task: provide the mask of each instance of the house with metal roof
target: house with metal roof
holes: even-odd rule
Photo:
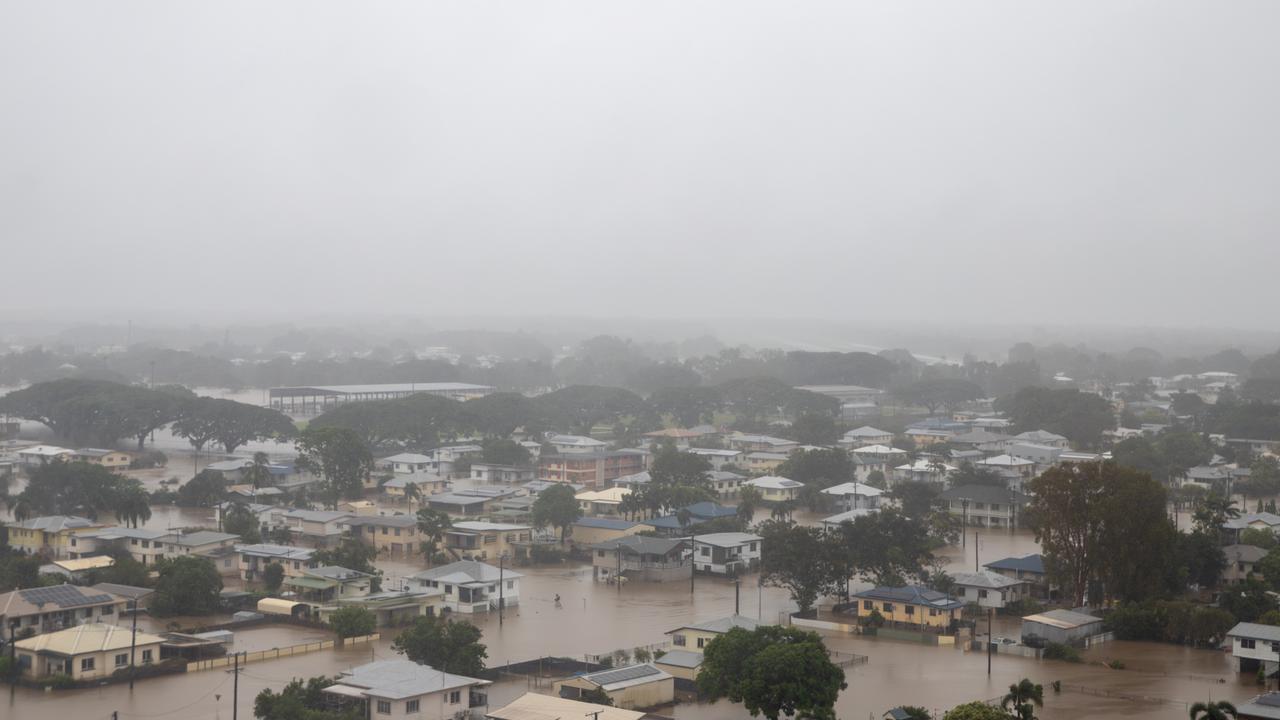
[[[447,673],[407,660],[381,660],[354,667],[341,673],[334,684],[322,690],[338,706],[360,705],[360,717],[409,717],[439,720],[482,717],[487,709],[488,701],[485,689],[491,681]]]
[[[701,654],[706,645],[712,640],[734,628],[740,628],[750,632],[755,630],[762,624],[755,619],[741,615],[735,614],[706,621],[697,622],[675,628],[665,633],[673,648]]]
[[[887,446],[892,444],[894,434],[868,425],[865,425],[845,432],[838,444],[853,448],[857,448],[875,445]]]
[[[584,702],[533,692],[527,692],[501,708],[489,710],[485,716],[486,720],[559,720],[563,719],[602,720],[644,720],[647,713]]]
[[[593,576],[596,581],[617,582],[619,577],[629,580],[660,582],[689,579],[692,570],[692,562],[686,557],[689,547],[687,539],[671,538],[660,538],[632,535],[592,545]]]
[[[444,603],[444,595],[439,589],[417,589],[389,590],[353,597],[337,598],[317,608],[314,614],[323,622],[328,622],[334,613],[345,607],[358,607],[373,613],[377,627],[400,627],[411,623],[419,617],[432,617],[443,611]]]
[[[941,492],[938,497],[940,501],[945,502],[949,513],[960,518],[967,524],[973,526],[997,528],[1007,528],[1019,521],[1029,497],[1017,491],[1001,487],[985,485],[963,485],[950,488]]]
[[[70,557],[69,553],[74,552],[71,541],[76,534],[82,531],[103,526],[103,524],[83,517],[75,516],[54,515],[37,517],[6,525],[9,545],[14,549],[30,554],[43,556],[55,559]]]
[[[533,541],[533,529],[530,525],[511,523],[501,523],[482,521],[460,521],[455,523],[444,533],[444,551],[460,559],[496,562],[505,555],[509,560],[527,554],[528,548]]]
[[[318,547],[325,547],[335,544],[343,535],[343,523],[352,517],[349,513],[341,511],[297,509],[292,509],[279,514],[285,526],[296,537],[312,542]]]
[[[800,489],[804,487],[803,483],[780,476],[764,476],[747,480],[744,485],[752,487],[759,491],[762,500],[767,503],[779,503],[795,500]]]
[[[973,603],[983,608],[991,608],[1000,609],[1028,597],[1030,592],[1030,585],[1028,581],[1009,577],[991,570],[978,572],[961,572],[953,573],[954,593],[958,598],[967,603]]]
[[[1231,653],[1239,673],[1254,674],[1261,666],[1268,677],[1280,670],[1280,627],[1248,622],[1239,622],[1226,634],[1231,643]]]
[[[53,632],[85,622],[114,622],[129,604],[129,599],[106,591],[67,584],[16,590],[0,595],[0,628],[13,629],[16,634],[31,632],[38,634]]]
[[[323,566],[304,570],[301,575],[285,578],[282,585],[297,593],[301,600],[309,603],[318,604],[328,603],[343,599],[357,598],[366,596],[371,592],[372,578],[371,574],[336,566]]]
[[[381,553],[394,556],[408,555],[418,551],[423,538],[418,529],[416,515],[398,514],[394,515],[366,515],[349,517],[342,521],[341,527],[349,536],[375,548]]]
[[[737,517],[737,508],[724,506],[708,501],[703,501],[686,506],[676,513],[661,517],[648,519],[643,521],[665,536],[686,536],[692,532],[696,532],[700,524],[714,520]],[[682,514],[687,517],[687,524],[681,522]]]
[[[588,548],[593,545],[655,528],[646,522],[628,520],[617,518],[581,517],[571,525],[569,531],[569,540],[575,548]]]
[[[722,532],[694,536],[694,550],[693,563],[696,571],[719,575],[735,576],[752,571],[758,567],[761,561],[762,538],[754,534],[742,532]]]
[[[76,680],[87,680],[107,677],[117,671],[129,668],[131,655],[135,665],[149,665],[160,661],[162,637],[140,632],[135,637],[128,627],[96,622],[16,641],[13,646],[18,666],[24,677],[36,679],[65,674]]]
[[[555,683],[555,691],[561,697],[575,700],[581,698],[583,692],[599,689],[609,697],[614,707],[626,709],[644,709],[673,703],[675,696],[675,686],[673,677],[650,662],[575,676]]]
[[[233,547],[239,558],[239,568],[242,579],[250,582],[261,578],[261,574],[268,564],[279,563],[284,570],[285,577],[301,577],[305,571],[316,567],[316,562],[312,559],[315,549],[269,544],[256,544],[252,545],[237,545]]]
[[[1270,691],[1257,696],[1245,703],[1237,703],[1235,717],[1241,720],[1280,720],[1280,691]]]
[[[1068,438],[1064,436],[1044,430],[1035,430],[1020,433],[1014,436],[1014,440],[1020,443],[1025,443],[1066,449],[1070,446]]]
[[[1062,644],[1074,644],[1082,642],[1087,638],[1103,632],[1103,619],[1083,613],[1064,609],[1056,609],[1023,617],[1022,621],[1021,634],[1024,644],[1030,636],[1048,642]]]
[[[1008,557],[985,564],[983,568],[1010,578],[1027,582],[1031,598],[1048,598],[1051,589],[1044,563],[1043,556],[1039,554],[1032,554],[1022,557]]]
[[[865,509],[875,509],[879,507],[880,499],[884,492],[878,488],[858,482],[847,482],[823,489],[821,493],[837,498],[842,510]]]
[[[522,574],[505,567],[496,567],[483,562],[468,560],[462,560],[412,574],[405,579],[410,588],[442,592],[443,597],[442,606],[454,612],[467,613],[486,612],[497,609],[500,601],[504,608],[519,605],[519,584]]]
[[[1233,544],[1222,547],[1227,563],[1223,571],[1222,578],[1223,583],[1228,585],[1237,584],[1244,581],[1254,574],[1256,566],[1266,555],[1268,551],[1256,546],[1240,544]]]
[[[855,602],[844,612],[854,612],[860,620],[878,614],[888,626],[901,626],[938,631],[948,630],[963,608],[965,604],[954,596],[916,585],[897,587],[878,587],[856,593],[852,596]]]

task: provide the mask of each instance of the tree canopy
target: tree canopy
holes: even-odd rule
[[[834,706],[841,690],[847,687],[843,671],[831,662],[828,652],[819,635],[796,628],[767,625],[750,632],[742,628],[734,628],[710,641],[703,650],[703,661],[697,679],[698,690],[711,701],[724,697],[742,704],[753,717],[761,715],[771,720],[787,717],[818,720],[835,720]]]
[[[582,510],[577,501],[572,487],[566,484],[555,484],[539,493],[532,506],[532,521],[536,527],[556,527],[563,542],[565,530],[582,516]]]
[[[335,508],[341,498],[356,499],[362,495],[364,480],[373,470],[373,458],[369,448],[357,433],[347,428],[331,427],[308,427],[297,439],[298,458],[295,463],[297,468],[322,476],[320,495],[328,507]]]
[[[445,672],[478,678],[484,672],[487,655],[486,646],[480,642],[482,634],[480,630],[469,622],[449,620],[441,617],[418,617],[410,627],[394,639],[392,649],[418,664],[424,664]]]
[[[187,555],[163,559],[157,563],[158,577],[150,607],[152,612],[159,616],[184,615],[206,615],[218,612],[220,605],[220,592],[223,586],[221,576],[212,562],[205,558]]]

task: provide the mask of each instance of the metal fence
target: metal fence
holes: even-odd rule
[[[334,648],[337,644],[334,639],[251,652],[239,653],[239,661],[241,665],[297,655]],[[186,666],[186,672],[194,672],[229,667],[235,664],[235,654],[222,657],[189,662]],[[370,635],[346,638],[341,646],[371,642],[380,639],[380,634],[375,633]]]
[[[1152,703],[1188,708],[1191,704],[1186,701],[1155,696],[1129,694],[1108,690],[1064,683],[1060,686],[1064,690],[1093,696],[1111,698],[1135,702]]]

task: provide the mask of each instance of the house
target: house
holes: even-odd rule
[[[381,485],[381,490],[388,500],[397,502],[408,500],[414,493],[407,488],[414,485],[420,503],[422,498],[447,491],[450,486],[450,481],[441,475],[425,472],[409,474],[401,474],[388,480]]]
[[[768,473],[773,471],[787,460],[789,456],[785,453],[758,451],[746,453],[742,459],[746,469],[753,473]]]
[[[32,679],[44,678],[56,675],[67,675],[76,680],[89,680],[108,677],[117,671],[130,667],[130,657],[134,657],[134,665],[149,665],[160,661],[160,647],[164,639],[156,635],[139,632],[135,636],[128,627],[99,623],[90,623],[14,642],[17,663],[23,676]]]
[[[1280,691],[1272,691],[1263,693],[1244,703],[1237,703],[1235,717],[1239,720],[1280,720]]]
[[[742,532],[721,532],[694,536],[694,555],[693,559],[695,570],[715,574],[733,576],[752,571],[760,564],[762,541],[761,536]]]
[[[446,673],[408,660],[379,660],[342,671],[335,683],[322,691],[338,705],[357,701],[365,706],[360,715],[367,718],[400,717],[428,720],[479,720],[484,717],[488,702],[485,690],[490,681]]]
[[[558,720],[562,719],[621,720],[642,720],[648,716],[643,712],[577,701],[565,698],[532,692],[527,692],[501,708],[489,710],[485,716],[486,720]]]
[[[766,435],[735,432],[726,438],[727,442],[731,449],[735,449],[745,453],[762,452],[786,454],[800,447],[800,443],[793,440],[774,437]]]
[[[957,469],[939,460],[933,460],[926,458],[921,458],[912,463],[900,465],[894,468],[893,478],[894,482],[927,482],[937,484],[945,483],[948,476]]]
[[[93,571],[107,568],[115,565],[115,560],[109,556],[96,556],[84,558],[57,560],[39,567],[39,574],[44,575],[61,575],[69,581],[78,582],[88,577]]]
[[[543,491],[551,487],[564,485],[568,485],[576,493],[586,489],[583,485],[544,480],[533,480],[522,485],[520,488],[530,496],[535,497]],[[637,474],[645,476],[645,482],[648,482],[648,472]],[[618,481],[624,478],[619,478],[614,481],[615,485]]]
[[[7,640],[11,630],[16,635],[30,631],[39,634],[52,632],[88,622],[114,621],[128,605],[129,599],[110,593],[68,584],[16,590],[0,595],[0,625]]]
[[[443,446],[431,451],[434,463],[430,469],[433,472],[449,477],[453,476],[457,465],[465,460],[471,460],[480,459],[483,453],[483,446],[476,444],[462,444],[458,445]]]
[[[302,574],[285,578],[283,585],[297,593],[303,602],[318,604],[332,603],[341,600],[365,597],[371,593],[373,575],[367,573],[336,566],[324,566],[302,570]]]
[[[376,627],[396,627],[406,625],[421,617],[435,617],[444,605],[444,597],[442,591],[434,589],[419,589],[415,590],[393,590],[367,594],[362,596],[335,599],[331,603],[317,607],[315,615],[323,622],[329,622],[333,614],[345,607],[358,607],[368,611],[374,615]]]
[[[614,707],[626,709],[649,708],[673,703],[675,698],[674,677],[650,663],[634,665],[575,676],[555,683],[554,689],[561,698],[580,699],[584,691],[601,690],[610,698]]]
[[[522,573],[472,560],[462,560],[412,574],[405,579],[410,588],[426,590],[437,590],[443,593],[442,606],[453,612],[468,613],[485,612],[498,609],[500,599],[505,608],[519,605],[519,583]]]
[[[1280,670],[1280,627],[1255,623],[1239,622],[1226,633],[1232,644],[1231,653],[1235,659],[1238,672],[1252,674],[1262,667],[1268,677]]]
[[[413,554],[419,550],[421,539],[417,526],[416,516],[408,515],[366,515],[346,518],[342,523],[342,529],[352,537],[377,549],[380,554],[397,555]]]
[[[834,398],[840,402],[841,418],[846,421],[878,416],[880,413],[879,404],[884,394],[883,390],[856,385],[811,385],[807,386],[798,386],[796,390],[803,390]]]
[[[1063,449],[1069,449],[1070,445],[1069,440],[1064,436],[1043,430],[1035,430],[1018,434],[1014,436],[1014,440],[1018,443],[1031,444],[1052,447]]]
[[[1042,554],[1033,554],[1022,557],[1009,557],[985,564],[984,568],[1013,579],[1022,580],[1028,582],[1031,598],[1045,598],[1049,596],[1050,586],[1044,564]]]
[[[366,516],[378,514],[378,508],[376,503],[366,500],[343,500],[337,504],[336,509],[354,516]]]
[[[479,495],[448,492],[424,497],[422,503],[432,509],[459,516],[478,516],[483,515],[490,510],[496,498]]]
[[[733,472],[713,470],[707,474],[708,484],[711,490],[715,492],[718,498],[722,500],[728,500],[735,499],[739,496],[741,487],[747,478],[742,475]]]
[[[1188,469],[1184,474],[1177,478],[1180,487],[1191,485],[1197,486],[1208,491],[1220,485],[1224,486],[1231,476],[1226,466],[1198,466]]]
[[[938,498],[947,504],[948,511],[953,515],[959,516],[967,525],[994,528],[1008,528],[1016,525],[1028,500],[1027,496],[1016,491],[994,486],[980,485],[966,485],[949,488],[940,493]]]
[[[996,471],[1010,480],[1009,486],[1020,491],[1023,484],[1036,476],[1036,461],[1008,454],[1001,454],[974,462],[975,466],[991,469]]]
[[[589,490],[576,494],[575,497],[584,515],[593,516],[614,516],[619,515],[619,508],[623,500],[633,492],[628,488],[615,487],[603,490]]]
[[[56,446],[38,445],[17,451],[18,462],[26,468],[36,467],[58,459],[69,461],[74,453],[73,450]]]
[[[973,430],[952,436],[948,442],[952,445],[976,449],[986,453],[997,453],[1004,452],[1014,441],[1013,436],[990,432],[986,430]]]
[[[623,450],[587,452],[576,451],[542,455],[538,461],[538,479],[551,480],[581,485],[589,489],[605,488],[612,479],[641,472],[647,469],[650,455],[648,451],[637,449],[621,449]]]
[[[763,501],[767,503],[778,503],[792,501],[797,498],[799,490],[804,487],[804,484],[790,479],[778,476],[763,476],[746,481],[744,485],[756,488],[759,492]]]
[[[168,534],[162,531],[118,526],[108,526],[81,531],[67,538],[66,556],[76,558],[88,557],[110,553],[114,551],[127,551],[134,560],[150,567],[165,557],[165,548],[163,540]]]
[[[471,478],[487,484],[522,484],[536,479],[537,471],[534,466],[507,465],[490,463],[473,463],[471,467]]]
[[[230,485],[226,488],[228,495],[236,496],[231,499],[253,502],[266,501],[264,502],[278,501],[285,495],[284,491],[277,487],[262,487],[256,488],[249,484]]]
[[[888,446],[892,444],[894,434],[869,426],[865,425],[844,433],[839,443],[854,449],[872,445]]]
[[[154,593],[154,589],[113,583],[98,583],[86,589],[101,593],[113,595],[126,600],[128,608],[139,607],[146,608],[148,604],[148,598]]]
[[[662,582],[688,579],[692,570],[692,563],[684,555],[688,543],[685,539],[660,538],[632,535],[593,545],[593,578],[598,581],[615,582],[617,576],[645,581]]]
[[[703,457],[709,462],[713,470],[720,471],[726,465],[738,465],[742,460],[743,454],[740,450],[727,449],[705,448],[688,448],[685,452]]]
[[[113,471],[128,470],[133,458],[129,453],[116,450],[93,448],[81,448],[73,451],[70,456],[70,460],[101,466]]]
[[[266,566],[272,563],[278,563],[284,568],[284,577],[299,577],[304,575],[307,570],[313,569],[318,565],[312,558],[315,551],[312,549],[270,544],[257,544],[253,545],[236,545],[235,550],[240,559],[239,564],[241,579],[248,581],[259,579]]]
[[[939,443],[947,442],[954,436],[955,432],[950,430],[935,428],[925,428],[909,428],[904,433],[905,436],[913,441],[917,447],[927,447]]]
[[[846,522],[853,522],[858,518],[863,517],[878,512],[878,509],[858,508],[833,515],[824,518],[820,521],[824,530],[830,531],[838,529],[840,525]]]
[[[238,506],[243,507],[256,518],[260,532],[266,532],[274,527],[283,526],[283,522],[280,516],[287,509],[263,503],[225,501],[215,506],[218,525],[221,527],[228,513]]]
[[[654,529],[652,525],[642,522],[631,521],[618,518],[582,517],[570,527],[570,540],[575,548],[580,547],[587,547],[644,531]]]
[[[1266,550],[1253,545],[1233,544],[1222,548],[1227,563],[1222,575],[1223,584],[1237,584],[1249,578],[1255,571],[1256,564],[1267,554]]]
[[[1264,512],[1247,513],[1228,520],[1223,524],[1223,529],[1234,535],[1238,543],[1240,534],[1244,529],[1253,528],[1271,530],[1274,534],[1280,526],[1280,515],[1264,511]]]
[[[1071,645],[1083,642],[1085,639],[1103,633],[1103,619],[1086,614],[1064,609],[1057,609],[1022,617],[1021,635],[1024,645],[1029,637],[1039,638],[1046,642]]]
[[[1061,448],[1052,446],[1021,442],[1016,442],[1008,447],[1008,454],[1034,462],[1038,468],[1044,469],[1057,464],[1059,457],[1066,451]]]
[[[716,619],[678,627],[665,633],[672,647],[679,650],[701,653],[710,641],[734,628],[740,628],[750,632],[756,630],[761,624],[755,619],[740,615],[730,615]]]
[[[72,539],[78,532],[103,526],[101,524],[82,517],[56,515],[32,518],[7,525],[9,547],[26,553],[57,559],[72,557],[69,553],[73,552]]]
[[[680,508],[688,519],[688,525],[681,523],[681,512],[661,517],[648,519],[644,521],[659,533],[668,536],[687,536],[691,531],[695,531],[700,524],[714,520],[737,517],[737,508],[723,506],[713,502],[703,501]]]
[[[880,498],[883,493],[880,489],[858,482],[848,482],[823,489],[822,493],[838,499],[841,508],[845,510],[864,509],[879,509]]]
[[[379,460],[374,464],[381,469],[385,469],[398,474],[428,473],[435,463],[431,456],[417,453],[400,453]]]
[[[235,553],[234,546],[240,537],[230,533],[201,530],[190,532],[177,530],[162,536],[158,541],[163,545],[167,556],[192,555],[209,559],[222,568],[235,569]]]
[[[976,603],[979,607],[1000,609],[1029,596],[1029,581],[1014,578],[989,570],[978,572],[960,572],[952,574],[955,590],[953,594],[966,603]]]
[[[313,543],[318,547],[325,547],[336,543],[343,533],[344,523],[352,517],[349,513],[339,511],[296,509],[291,509],[280,514],[284,525],[294,535]]]
[[[481,521],[463,521],[455,523],[446,531],[444,541],[445,551],[463,560],[498,561],[503,555],[509,558],[523,557],[532,538],[533,533],[531,525],[499,523]]]
[[[854,602],[851,607],[860,619],[878,613],[888,625],[906,625],[937,630],[948,629],[965,604],[951,596],[921,586],[909,585],[900,587],[878,587],[853,594]]]

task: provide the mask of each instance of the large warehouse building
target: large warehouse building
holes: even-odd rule
[[[437,383],[407,383],[287,387],[270,388],[269,393],[269,406],[290,415],[315,415],[342,403],[401,398],[417,394],[428,394],[446,397],[461,401],[484,396],[493,392],[494,388],[490,386],[451,382]]]

